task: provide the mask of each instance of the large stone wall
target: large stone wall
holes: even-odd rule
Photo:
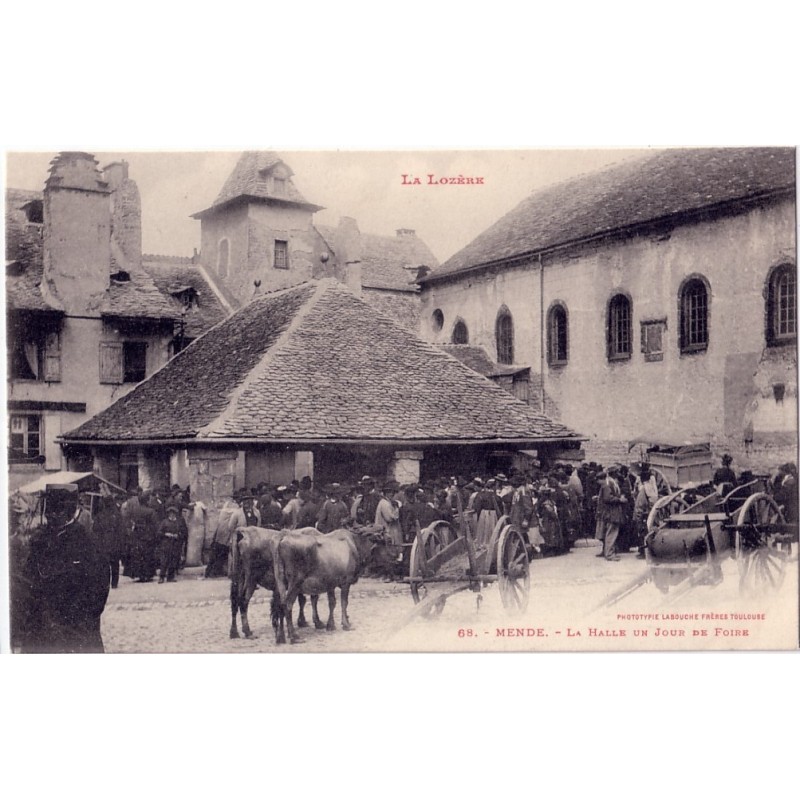
[[[655,441],[710,440],[717,454],[729,449],[742,467],[765,468],[796,451],[797,365],[796,346],[767,347],[765,339],[765,286],[771,269],[780,263],[795,263],[795,207],[789,200],[745,212],[588,247],[544,260],[544,314],[556,300],[567,306],[569,327],[568,362],[563,366],[544,365],[544,389],[561,412],[561,421],[591,438],[586,452],[604,453],[597,441],[622,442],[645,434]],[[431,341],[449,341],[457,318],[468,324],[470,343],[483,345],[493,357],[496,353],[494,333],[497,311],[505,305],[514,318],[515,362],[539,369],[542,346],[538,263],[532,262],[492,274],[467,276],[458,281],[427,287],[423,293],[418,330]],[[679,344],[679,290],[684,279],[693,274],[703,275],[710,285],[709,344],[703,353],[681,354]],[[618,291],[627,294],[632,302],[632,358],[610,363],[606,350],[607,303]],[[641,321],[666,319],[663,361],[646,362],[641,351]],[[434,310],[441,309],[446,323],[437,331],[431,321]],[[776,400],[774,385],[783,384],[783,401]]]

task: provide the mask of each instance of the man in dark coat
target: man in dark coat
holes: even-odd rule
[[[316,526],[322,533],[329,533],[335,530],[342,528],[349,517],[350,512],[348,506],[342,501],[343,487],[338,483],[334,483],[327,487],[327,498],[320,508],[317,515]]]
[[[731,487],[735,487],[737,483],[736,473],[731,469],[732,457],[726,453],[721,458],[722,466],[715,471],[712,482],[716,486],[723,484],[730,484]]]
[[[600,487],[600,492],[598,500],[598,523],[602,525],[602,536],[604,544],[603,555],[607,561],[619,561],[616,546],[620,528],[624,518],[624,507],[627,502],[621,491],[618,481],[619,477],[619,471],[616,467],[612,466],[607,469],[607,474]]]
[[[12,577],[12,646],[22,652],[60,652],[75,653],[104,652],[100,626],[101,617],[108,597],[110,570],[106,556],[79,520],[78,491],[77,485],[54,485],[46,488],[46,524],[34,532],[15,560],[15,573]]]
[[[138,504],[131,508],[129,514],[131,526],[131,545],[133,570],[138,582],[148,582],[152,580],[156,571],[156,549],[158,542],[158,520],[157,515],[151,504],[151,494],[146,491],[140,495]]]
[[[159,536],[158,553],[160,564],[159,583],[176,581],[175,575],[180,563],[180,559],[186,527],[179,515],[179,506],[171,505],[166,508],[166,517],[159,525]]]
[[[126,529],[122,516],[114,498],[110,494],[99,498],[97,511],[94,516],[93,533],[101,548],[108,558],[111,572],[111,589],[117,589],[119,580],[120,563],[126,556],[128,545]]]

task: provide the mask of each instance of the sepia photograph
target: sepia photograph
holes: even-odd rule
[[[797,650],[799,645],[796,151],[792,147],[719,147],[369,151],[317,150],[8,152],[5,190],[10,650],[15,653],[392,653]]]

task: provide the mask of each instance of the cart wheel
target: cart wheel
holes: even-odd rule
[[[509,525],[502,531],[497,547],[497,571],[500,593],[504,608],[514,613],[521,613],[525,611],[529,602],[530,580],[530,570],[527,550],[524,538],[518,531]]]
[[[735,556],[738,565],[740,578],[739,588],[742,593],[751,594],[765,590],[777,590],[782,585],[785,575],[787,553],[780,548],[780,544],[775,535],[759,530],[759,524],[781,523],[785,521],[782,512],[773,499],[764,493],[758,493],[749,497],[739,511],[735,541]]]
[[[671,494],[659,498],[654,504],[648,516],[646,524],[648,533],[652,533],[656,531],[664,521],[674,514],[678,514],[690,507],[684,496],[685,490],[680,490]]]
[[[449,528],[445,525],[427,528],[421,532],[422,542],[426,557],[429,559],[442,550],[448,544]],[[415,539],[411,549],[409,571],[409,578],[416,578],[423,577],[422,570],[422,565],[418,550],[419,540]],[[410,589],[415,604],[419,603],[426,598],[428,591],[427,586],[423,583],[411,582]],[[430,618],[439,617],[446,603],[444,597],[441,603],[436,603],[427,611],[426,616]]]
[[[658,490],[660,496],[666,496],[672,494],[674,491],[664,473],[660,470],[651,466],[650,471],[655,477]]]

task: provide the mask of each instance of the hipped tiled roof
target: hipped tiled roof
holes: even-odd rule
[[[484,348],[475,345],[445,344],[438,345],[446,352],[455,357],[472,369],[487,377],[514,375],[531,369],[525,365],[505,365],[494,362]]]
[[[168,298],[173,312],[178,317],[183,316],[185,328],[184,335],[191,339],[195,339],[226,318],[229,313],[206,280],[204,273],[187,258],[151,255],[145,255],[143,259],[143,266],[163,296]],[[197,303],[184,312],[184,304],[176,292],[182,289],[191,288],[197,295]]]
[[[173,439],[283,441],[498,441],[539,442],[580,438],[572,430],[540,414],[437,347],[422,341],[358,298],[337,281],[325,280],[258,297],[173,358],[167,365],[114,404],[64,438],[99,442],[168,440]]]
[[[423,280],[427,282],[489,264],[543,251],[563,245],[672,217],[691,215],[726,203],[751,200],[795,186],[795,150],[791,148],[698,148],[668,150],[624,162],[600,172],[575,178],[532,194]]]
[[[438,265],[438,261],[425,242],[414,234],[397,236],[388,236],[360,233],[360,246],[362,286],[366,288],[411,292],[419,291],[416,282],[416,268],[426,266],[432,269]],[[335,253],[336,227],[315,224],[315,228]]]
[[[200,217],[215,209],[223,207],[240,198],[270,200],[299,204],[314,209],[321,208],[309,203],[297,189],[290,177],[285,181],[285,194],[274,194],[269,179],[271,171],[279,164],[283,164],[292,176],[291,170],[276,152],[264,151],[250,151],[242,153],[234,169],[227,179],[215,201],[209,208],[199,212],[192,216]]]

